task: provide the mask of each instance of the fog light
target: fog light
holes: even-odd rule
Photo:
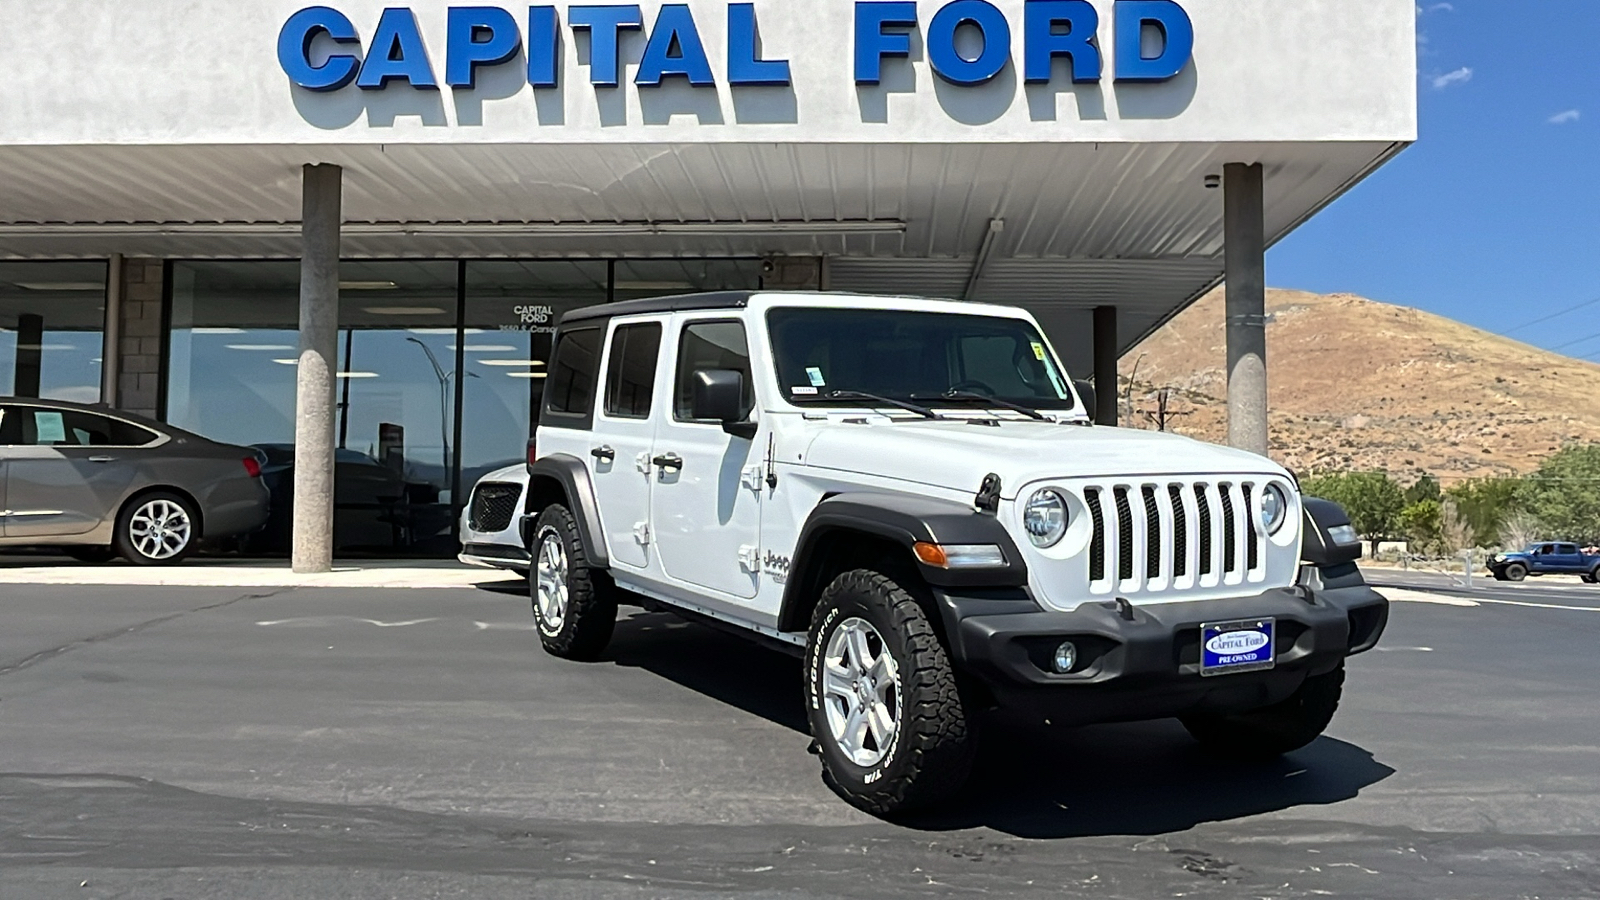
[[[1053,658],[1053,667],[1055,672],[1061,674],[1070,673],[1076,665],[1077,648],[1073,642],[1068,641],[1061,644],[1056,648]]]

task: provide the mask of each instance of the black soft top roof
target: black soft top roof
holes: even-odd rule
[[[569,311],[561,318],[561,325],[565,326],[579,321],[605,319],[620,316],[670,312],[724,309],[732,310],[745,308],[756,291],[722,291],[680,295],[614,302]]]

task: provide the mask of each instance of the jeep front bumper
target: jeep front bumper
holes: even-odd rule
[[[1289,697],[1307,677],[1332,671],[1347,657],[1375,646],[1387,623],[1388,601],[1357,578],[1337,579],[1338,586],[1297,586],[1232,598],[1130,606],[1113,601],[1085,603],[1072,612],[1044,611],[1027,596],[950,589],[936,592],[956,669],[982,684],[1000,709],[1062,725],[1141,720],[1196,714],[1229,714],[1270,705]],[[1269,670],[1206,677],[1201,674],[1201,625],[1207,623],[1267,618],[1276,619],[1275,666]],[[1057,674],[1050,665],[1056,646],[1069,639],[1078,647],[1078,660],[1071,673]]]

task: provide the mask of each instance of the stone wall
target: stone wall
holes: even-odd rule
[[[157,259],[132,258],[124,260],[120,358],[119,393],[114,406],[129,412],[152,417],[157,415],[161,385],[161,358],[163,334],[164,261]]]

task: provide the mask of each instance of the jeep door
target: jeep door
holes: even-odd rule
[[[754,388],[745,323],[734,318],[700,317],[682,314],[673,317],[673,376],[670,408],[659,412],[653,461],[655,476],[651,521],[660,560],[668,578],[744,599],[754,599],[758,587],[760,514],[760,455],[756,448],[763,438],[749,439],[726,434],[720,422],[693,420],[691,410],[695,373],[706,370],[735,370],[743,376],[743,409],[746,417],[754,407]]]
[[[652,476],[651,452],[655,432],[656,390],[664,324],[661,320],[634,320],[613,321],[607,344],[601,402],[592,437],[589,459],[600,517],[613,565],[641,569],[647,567]]]

